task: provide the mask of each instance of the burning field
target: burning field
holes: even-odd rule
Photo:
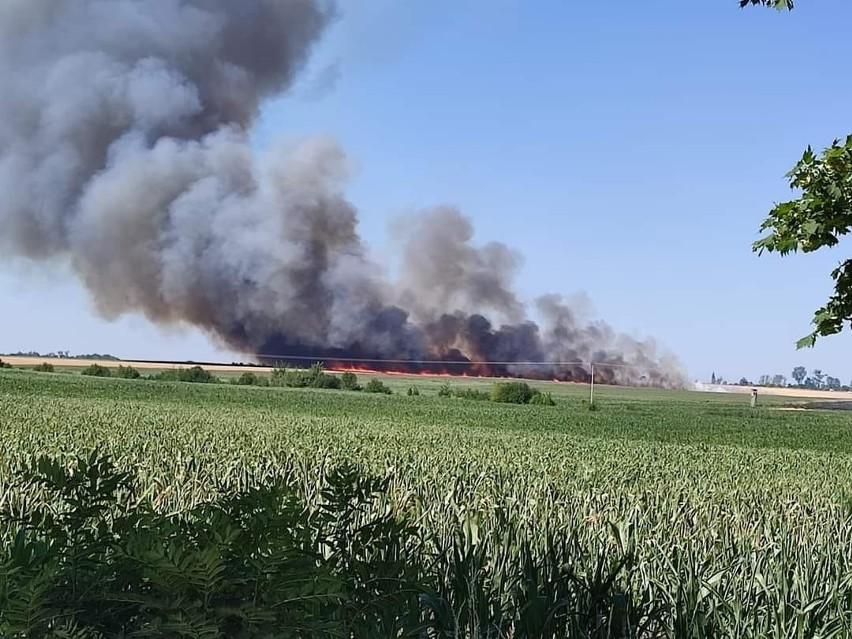
[[[372,260],[358,232],[358,210],[346,197],[347,157],[333,139],[312,139],[256,157],[248,140],[264,100],[288,90],[335,13],[328,2],[315,0],[153,0],[149,2],[31,0],[4,4],[0,10],[0,187],[0,253],[38,261],[67,260],[90,291],[97,312],[107,319],[138,312],[157,324],[194,324],[224,348],[254,356],[259,362],[324,361],[328,367],[355,366],[386,372],[505,376],[585,382],[595,361],[595,378],[607,383],[682,387],[687,379],[675,358],[659,351],[654,342],[618,334],[606,322],[590,319],[559,295],[546,295],[527,305],[512,289],[522,257],[502,243],[475,244],[473,226],[458,209],[448,206],[425,210],[399,239],[402,269],[392,282]]]

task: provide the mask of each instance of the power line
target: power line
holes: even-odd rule
[[[338,363],[352,363],[420,365],[494,366],[587,366],[642,369],[654,367],[637,365],[578,360],[566,361],[555,360],[549,361],[525,361],[447,360],[399,359],[365,358],[314,356],[274,354],[261,354],[254,355],[260,359],[284,361],[292,360],[297,361],[328,361]]]

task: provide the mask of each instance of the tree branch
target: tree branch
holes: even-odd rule
[[[750,5],[764,6],[773,8],[777,10],[785,10],[783,9],[791,10],[794,8],[794,4],[793,0],[740,0],[740,7],[744,8]]]

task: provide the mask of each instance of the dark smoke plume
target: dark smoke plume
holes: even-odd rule
[[[378,276],[357,233],[357,212],[342,193],[348,170],[345,155],[332,140],[316,139],[257,158],[247,140],[263,99],[288,90],[333,15],[333,6],[318,0],[4,0],[0,5],[0,251],[36,260],[67,258],[90,291],[99,314],[111,318],[137,311],[158,323],[188,323],[203,329],[222,345],[263,359],[312,358],[410,370],[585,380],[585,365],[557,363],[532,366],[524,362],[593,361],[630,367],[599,367],[600,375],[610,381],[680,386],[685,379],[676,363],[658,355],[653,344],[617,335],[606,324],[585,321],[554,295],[537,301],[541,326],[531,321],[510,285],[521,258],[502,244],[474,247],[470,222],[451,207],[423,213],[403,239],[405,258],[398,284]]]

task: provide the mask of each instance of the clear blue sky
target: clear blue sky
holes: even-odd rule
[[[852,89],[848,82],[848,25],[852,23],[852,5],[846,0],[802,0],[792,14],[738,8],[736,0],[658,0],[614,3],[504,0],[363,0],[344,3],[342,18],[329,33],[294,92],[267,105],[255,136],[259,147],[280,136],[329,134],[339,139],[359,169],[348,192],[361,211],[362,233],[381,260],[389,253],[388,225],[401,214],[442,203],[456,204],[475,221],[478,241],[501,240],[527,256],[516,284],[527,299],[544,292],[588,292],[597,314],[624,333],[653,336],[679,356],[693,378],[709,378],[711,371],[732,378],[779,372],[788,374],[795,364],[821,368],[849,382],[851,334],[824,340],[813,351],[795,352],[794,341],[808,331],[811,314],[830,292],[829,270],[848,254],[843,247],[822,255],[758,258],[749,248],[771,203],[790,197],[783,177],[808,143],[820,148],[852,130]],[[136,317],[109,324],[93,316],[85,291],[57,265],[52,271],[5,263],[0,270],[0,351],[66,349],[75,352],[109,351],[125,357],[228,358],[194,330],[166,333]]]

